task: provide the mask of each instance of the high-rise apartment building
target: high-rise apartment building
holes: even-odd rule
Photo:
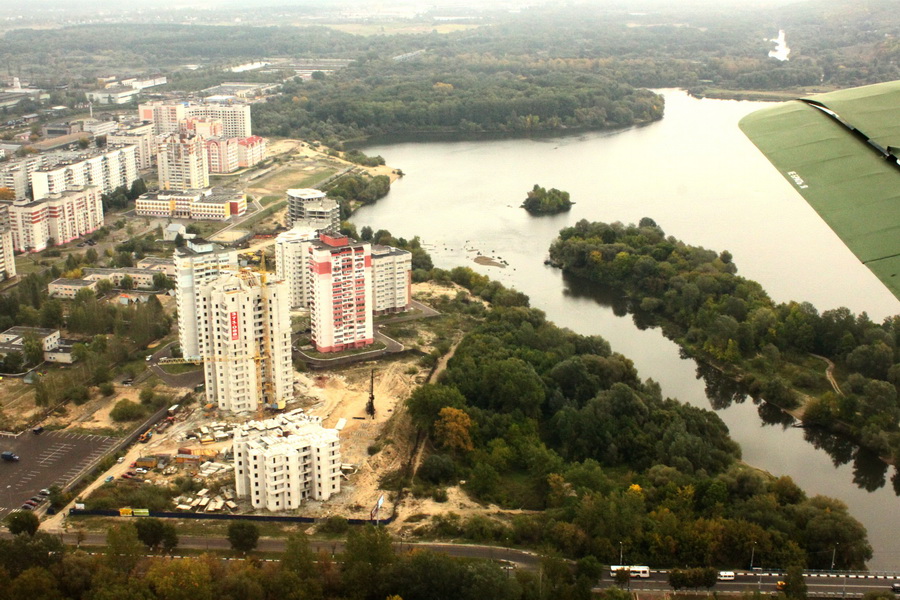
[[[196,315],[199,325],[200,356],[204,358],[204,370],[207,396],[216,401],[220,409],[233,412],[254,411],[262,405],[283,410],[287,401],[293,397],[293,370],[291,360],[290,318],[287,284],[268,275],[244,270],[224,274],[200,287]]]
[[[275,243],[275,257],[276,275],[287,283],[289,291],[290,305],[292,309],[308,309],[309,299],[309,248],[310,242],[318,238],[318,232],[315,228],[301,225],[296,225],[291,229],[277,236]]]
[[[371,245],[366,242],[357,242],[332,232],[321,232],[318,240],[311,242],[308,250],[309,262],[309,300],[312,341],[319,352],[331,352],[363,347],[373,343],[374,339],[371,302],[372,268]]]
[[[158,165],[159,186],[161,190],[183,190],[200,189],[209,187],[209,173],[207,161],[207,152],[203,138],[193,134],[175,133],[166,136],[160,140],[157,159]]]
[[[187,116],[187,108],[190,103],[182,101],[183,102],[155,102],[139,104],[138,113],[140,120],[152,123],[156,135],[165,135],[178,132],[180,129],[181,123]]]
[[[236,251],[226,251],[221,247],[202,239],[186,240],[184,247],[176,249],[174,258],[176,273],[176,304],[178,313],[179,339],[183,356],[190,357],[201,357],[201,336],[206,335],[206,331],[202,326],[201,320],[202,316],[198,315],[197,308],[200,304],[201,290],[205,285],[215,280],[223,273],[232,272],[238,268]]]
[[[235,138],[213,138],[204,140],[207,153],[208,168],[210,173],[217,173],[221,174],[235,172],[239,167],[238,153],[239,145],[239,140]]]
[[[13,239],[12,231],[7,227],[0,227],[0,277],[3,280],[9,279],[15,276],[17,272],[15,262]]]
[[[265,157],[267,144],[265,139],[259,136],[252,136],[238,140],[238,163],[240,168],[250,167],[255,165],[262,161]]]
[[[37,200],[51,195],[88,186],[98,187],[102,193],[109,193],[122,186],[130,187],[138,177],[137,156],[137,146],[120,146],[122,147],[100,149],[78,153],[52,164],[35,169],[30,176],[33,198]]]
[[[235,428],[233,437],[235,490],[238,497],[248,498],[254,508],[279,511],[299,508],[305,500],[326,500],[340,492],[341,476],[340,440],[337,430],[322,428],[321,424],[306,417],[300,411],[293,411],[268,420],[247,422]]]
[[[372,245],[372,271],[373,275],[372,296],[372,309],[375,316],[399,312],[408,310],[411,297],[412,270],[411,266],[412,254],[408,251],[387,246]]]
[[[105,223],[101,197],[101,189],[92,186],[75,190],[65,191],[32,201],[18,201],[8,206],[8,216],[13,245],[16,251],[25,252],[36,252],[45,249],[51,239],[58,244],[65,243],[99,229]]]
[[[136,147],[136,159],[138,169],[143,170],[151,168],[157,152],[156,134],[152,123],[143,123],[107,134],[107,147],[114,147],[132,145]]]

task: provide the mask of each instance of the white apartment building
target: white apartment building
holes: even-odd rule
[[[186,190],[207,188],[209,184],[209,175],[206,149],[203,138],[192,134],[175,133],[166,136],[160,140],[157,157],[159,186],[160,190]]]
[[[412,270],[411,266],[412,256],[410,252],[388,246],[372,245],[372,273],[373,277],[372,294],[372,309],[375,316],[392,313],[401,312],[408,310],[411,296]]]
[[[287,401],[293,397],[293,371],[291,359],[290,317],[287,284],[268,275],[245,270],[224,274],[200,287],[196,316],[199,323],[200,356],[204,358],[204,370],[207,396],[217,401],[219,409],[234,412],[254,411],[264,405],[272,408],[283,409]]]
[[[251,421],[236,427],[233,434],[235,490],[238,497],[248,498],[254,508],[279,511],[299,508],[305,500],[325,501],[341,491],[341,462],[339,431],[322,428],[320,423],[306,418],[301,412],[293,411],[265,421]]]
[[[204,285],[217,279],[220,274],[238,269],[237,253],[233,251],[225,251],[221,247],[199,238],[187,240],[184,247],[176,249],[174,257],[176,286],[176,304],[178,313],[179,339],[183,356],[201,356],[200,336],[203,335],[197,309],[200,304],[201,289]]]
[[[289,226],[302,221],[314,221],[326,223],[323,227],[338,230],[340,226],[340,206],[333,200],[327,198],[326,193],[316,189],[287,189],[288,202],[287,221]]]
[[[66,191],[33,201],[17,201],[8,207],[9,222],[12,233],[12,242],[16,251],[25,252],[36,252],[46,248],[51,237],[58,244],[65,243],[99,229],[104,223],[104,216],[101,198],[101,190],[97,187],[92,186],[77,190]]]
[[[109,193],[121,186],[130,187],[138,177],[137,158],[137,148],[133,146],[123,146],[116,148],[99,149],[95,151],[79,153],[57,163],[35,169],[30,176],[33,198],[38,199],[69,190],[79,189],[86,186],[98,187],[101,193]]]
[[[107,134],[107,147],[114,147],[132,145],[136,147],[136,154],[137,166],[139,170],[145,170],[151,168],[157,152],[156,134],[152,123],[145,123]]]
[[[275,243],[275,257],[276,275],[287,283],[289,292],[290,303],[291,309],[308,309],[308,295],[309,267],[308,263],[309,243],[318,238],[318,230],[312,227],[300,225],[295,225],[292,229],[277,236]]]
[[[321,232],[318,240],[310,242],[308,251],[309,263],[309,299],[312,340],[318,352],[333,352],[364,347],[373,343],[374,339],[371,302],[372,284],[372,264],[371,247],[369,243],[352,241],[339,234]]]
[[[9,279],[15,276],[17,272],[16,270],[13,239],[12,231],[7,226],[0,229],[0,277],[3,280]]]
[[[141,120],[153,122],[158,135],[177,133],[180,129],[182,120],[189,118],[201,118],[218,120],[222,123],[223,131],[221,135],[230,138],[245,138],[252,135],[250,105],[241,103],[221,104],[193,104],[187,101],[173,102],[160,102],[139,104],[138,113]]]

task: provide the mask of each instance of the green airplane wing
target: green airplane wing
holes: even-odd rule
[[[787,102],[751,113],[740,121],[739,127],[835,232],[855,255],[900,299],[900,159],[900,81],[896,81],[818,95]]]

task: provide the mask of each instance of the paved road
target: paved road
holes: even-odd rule
[[[869,591],[881,591],[890,590],[892,582],[900,582],[900,576],[869,575],[853,573],[807,573],[805,579],[810,596],[827,596],[858,597]],[[759,591],[766,594],[773,594],[777,592],[776,583],[784,578],[784,574],[771,572],[752,573],[748,572],[736,572],[735,581],[719,581],[711,590],[716,592],[740,594]],[[652,591],[671,592],[668,582],[668,573],[664,571],[652,571],[650,578],[643,579],[637,578],[631,580],[630,589],[634,591]],[[597,590],[615,586],[611,578],[604,578]]]

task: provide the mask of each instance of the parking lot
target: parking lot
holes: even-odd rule
[[[0,450],[13,452],[21,457],[18,462],[0,461],[0,520],[11,510],[18,508],[41,489],[55,485],[64,486],[72,480],[84,469],[109,451],[118,440],[109,437],[60,431],[45,431],[37,436],[29,431],[16,436],[0,436]]]

